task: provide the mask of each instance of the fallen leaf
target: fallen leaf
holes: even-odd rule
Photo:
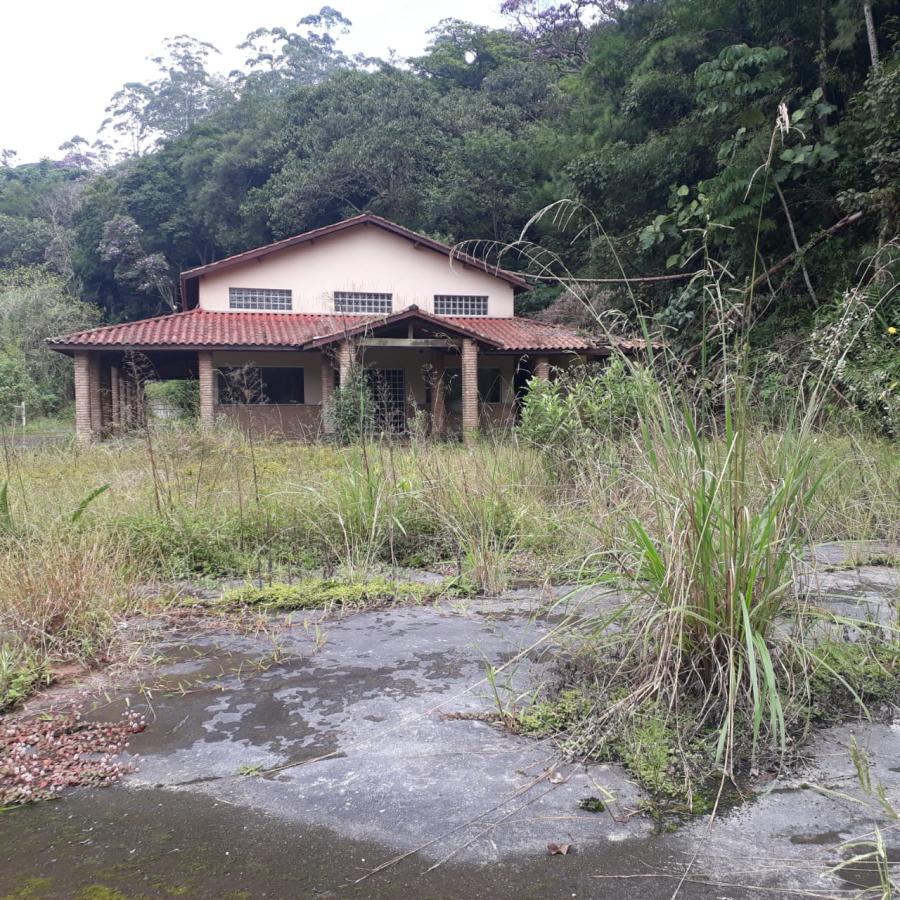
[[[550,855],[568,855],[572,848],[572,844],[557,844],[552,842],[547,845],[548,851]]]

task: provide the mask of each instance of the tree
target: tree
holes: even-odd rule
[[[144,235],[137,223],[130,216],[119,215],[105,224],[99,247],[101,258],[113,264],[115,276],[120,282],[142,294],[157,298],[170,310],[176,310],[175,275],[165,257],[159,253],[148,253],[144,248]]]
[[[100,309],[80,301],[69,292],[62,279],[39,268],[30,268],[0,274],[0,351],[0,416],[8,419],[11,405],[24,401],[33,410],[37,408],[46,413],[57,411],[71,396],[73,375],[70,361],[47,347],[46,339],[93,326],[100,321]]]
[[[431,78],[440,84],[478,90],[488,75],[505,63],[524,60],[525,56],[525,45],[505,30],[494,30],[448,17],[428,31],[431,40],[425,54],[409,60],[414,70]]]
[[[537,55],[553,63],[564,71],[578,72],[588,59],[593,31],[598,23],[603,24],[616,21],[620,13],[629,6],[629,0],[570,0],[560,3],[547,3],[542,0],[503,0],[500,11],[513,21],[516,32],[531,45]]]
[[[317,84],[337,69],[353,67],[353,63],[343,52],[337,49],[337,36],[347,34],[353,23],[333,7],[323,6],[318,13],[304,17],[296,24],[305,29],[304,33],[290,32],[284,28],[260,28],[250,33],[239,48],[252,52],[245,62],[250,71],[233,73],[236,82],[245,89],[264,89],[279,92],[289,90],[299,85]]]
[[[100,133],[109,130],[128,139],[130,155],[140,155],[161,141],[181,135],[224,102],[229,94],[224,80],[211,74],[207,68],[210,55],[221,52],[213,45],[183,34],[164,40],[165,52],[151,59],[156,64],[160,77],[148,83],[128,82],[113,96],[106,110],[108,116],[101,125]]]

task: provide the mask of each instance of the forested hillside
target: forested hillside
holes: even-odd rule
[[[562,255],[571,274],[584,279],[678,277],[592,286],[587,295],[598,311],[622,311],[621,328],[630,327],[637,307],[674,346],[690,348],[702,332],[710,299],[707,285],[689,274],[714,265],[727,291],[756,283],[757,343],[762,353],[774,354],[773,379],[786,383],[795,359],[792,336],[828,330],[843,292],[858,281],[861,264],[895,237],[900,219],[900,2],[879,0],[581,0],[552,5],[535,0],[504,0],[508,28],[494,31],[448,18],[435,27],[426,53],[411,60],[347,58],[339,49],[339,37],[352,24],[330,6],[302,20],[294,31],[262,28],[247,37],[245,67],[226,76],[216,74],[216,48],[195,37],[177,36],[160,52],[158,78],[147,84],[126,84],[112,99],[98,138],[75,137],[62,147],[59,160],[22,165],[6,150],[0,177],[0,338],[12,352],[0,371],[0,386],[27,383],[44,397],[55,394],[16,331],[16,303],[43,278],[48,292],[73,298],[71,319],[116,321],[159,313],[176,304],[175,276],[182,269],[367,210],[449,242],[472,238],[511,242],[536,210],[564,197],[584,204],[564,231],[543,219],[531,237]],[[896,293],[880,307],[844,377],[853,403],[883,412],[895,401],[899,378]],[[550,279],[522,299],[520,313],[570,319],[584,316]],[[607,236],[578,230],[594,215]],[[528,260],[507,254],[503,264],[528,271]]]

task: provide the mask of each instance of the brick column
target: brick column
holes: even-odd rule
[[[215,378],[212,361],[212,353],[208,351],[198,351],[199,409],[199,419],[201,428],[207,430],[213,427],[215,420],[215,415],[217,396]]]
[[[545,355],[540,355],[535,358],[535,363],[533,373],[533,377],[543,380],[549,380],[550,374],[550,366],[549,357]]]
[[[446,387],[444,378],[445,366],[445,359],[443,351],[432,353],[432,406],[431,410],[432,422],[431,432],[433,436],[440,437],[444,436],[446,428]]]
[[[89,383],[89,395],[91,430],[93,437],[97,438],[102,436],[103,430],[103,413],[101,395],[100,372],[100,356],[96,354],[90,354],[88,367]]]
[[[329,408],[334,386],[334,369],[333,362],[327,351],[323,351],[321,362],[321,396],[322,426],[325,433],[333,433],[334,429],[334,424],[331,417]]]
[[[123,429],[129,430],[134,426],[131,393],[131,382],[129,376],[123,372],[120,378],[120,417],[122,421]]]
[[[76,439],[80,442],[89,442],[93,436],[91,416],[90,391],[90,369],[91,365],[90,356],[87,352],[76,352],[74,358],[75,418]]]
[[[472,443],[477,436],[479,425],[479,404],[477,378],[478,356],[478,347],[474,340],[465,337],[462,342],[461,355],[462,409],[462,425],[464,442],[468,445]]]
[[[353,348],[351,341],[345,340],[340,343],[338,351],[338,364],[340,376],[340,385],[345,386],[348,380],[354,357]]]
[[[113,431],[117,433],[121,430],[122,420],[120,408],[120,389],[119,368],[111,365],[110,372],[111,417]]]

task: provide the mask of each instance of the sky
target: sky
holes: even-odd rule
[[[442,18],[453,17],[491,26],[502,25],[498,0],[302,0],[253,0],[246,2],[199,0],[153,0],[138,3],[119,0],[44,0],[5,0],[0,38],[0,147],[17,150],[16,164],[61,156],[59,145],[77,134],[93,141],[111,95],[127,81],[144,81],[154,76],[154,68],[147,58],[161,51],[163,39],[183,33],[213,43],[222,53],[217,66],[225,73],[243,63],[243,53],[234,49],[250,31],[260,27],[294,27],[299,19],[327,4],[339,9],[354,25],[338,46],[346,52],[385,57],[392,48],[401,58],[422,52],[428,41],[427,30]]]

